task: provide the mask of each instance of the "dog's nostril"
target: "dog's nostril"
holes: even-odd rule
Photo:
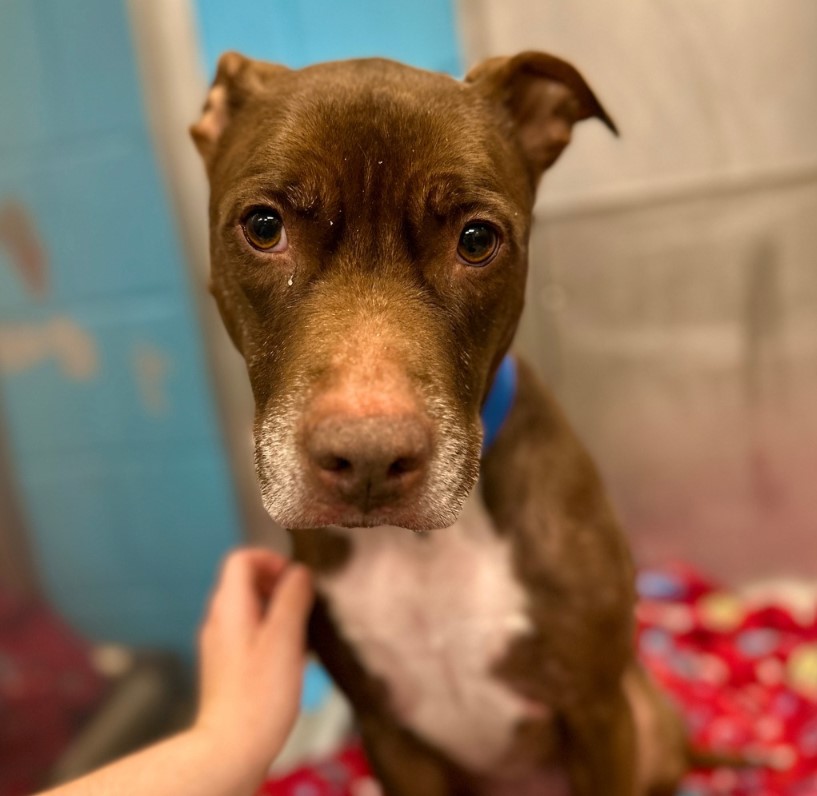
[[[398,478],[405,474],[418,470],[421,465],[419,457],[404,456],[397,459],[388,467],[387,474],[387,478]]]
[[[327,471],[340,474],[352,471],[353,467],[352,462],[343,457],[330,454],[318,458],[317,463],[320,468]]]
[[[325,461],[320,464],[324,470],[328,470],[334,473],[340,473],[352,469],[352,464],[348,459],[344,459],[343,456],[328,456]]]

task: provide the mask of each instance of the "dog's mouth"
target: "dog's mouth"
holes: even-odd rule
[[[422,533],[448,527],[455,523],[462,507],[461,503],[450,515],[432,519],[424,513],[415,510],[399,511],[380,511],[365,513],[342,511],[315,512],[310,521],[303,521],[302,525],[288,525],[288,530],[307,530],[315,528],[360,528],[391,527],[403,529],[417,533]]]
[[[273,498],[275,485],[262,479],[262,492],[267,510],[278,523],[291,530],[298,530],[332,526],[350,528],[365,528],[383,526],[393,526],[419,532],[448,527],[456,522],[471,486],[469,478],[469,484],[443,500],[435,500],[427,494],[428,490],[418,489],[417,493],[373,508],[367,508],[347,503],[342,500],[329,500],[322,492],[310,488],[300,489],[295,484],[291,490],[301,492],[297,504],[282,505],[282,501]]]
[[[333,418],[307,427],[286,422],[286,418],[270,415],[256,426],[256,466],[265,507],[273,519],[284,527],[293,530],[332,526],[351,528],[394,526],[420,532],[453,526],[479,475],[480,428],[458,429],[451,422],[435,423],[414,416],[396,417]]]

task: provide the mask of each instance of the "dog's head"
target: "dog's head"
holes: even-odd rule
[[[482,432],[479,413],[497,367],[513,338],[523,303],[531,209],[538,180],[569,142],[573,123],[594,116],[614,126],[578,72],[565,62],[539,52],[489,60],[471,71],[464,82],[379,59],[322,64],[296,71],[229,53],[222,57],[201,119],[191,131],[206,164],[210,182],[212,289],[229,333],[246,360],[256,404],[255,437],[257,468],[267,511],[285,527],[397,525],[420,530],[452,525],[478,476]]]

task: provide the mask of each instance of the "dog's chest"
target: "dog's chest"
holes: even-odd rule
[[[530,630],[524,590],[513,574],[510,544],[496,534],[479,497],[471,497],[456,525],[420,536],[404,529],[388,527],[345,530],[353,542],[353,554],[342,571],[318,579],[318,588],[327,599],[333,618],[365,667],[388,685],[392,707],[401,723],[448,754],[452,759],[477,772],[498,766],[511,744],[515,727],[526,715],[526,702],[492,673],[514,639]]]

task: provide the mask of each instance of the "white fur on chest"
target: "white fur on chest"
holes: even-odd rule
[[[366,669],[387,683],[395,712],[402,723],[464,766],[479,772],[496,768],[508,749],[517,723],[526,716],[526,703],[491,672],[516,637],[531,630],[524,591],[512,572],[510,544],[496,533],[477,493],[468,500],[456,525],[420,536],[401,528],[337,529],[353,541],[353,555],[341,571],[318,579],[317,587],[327,599],[334,619]]]

